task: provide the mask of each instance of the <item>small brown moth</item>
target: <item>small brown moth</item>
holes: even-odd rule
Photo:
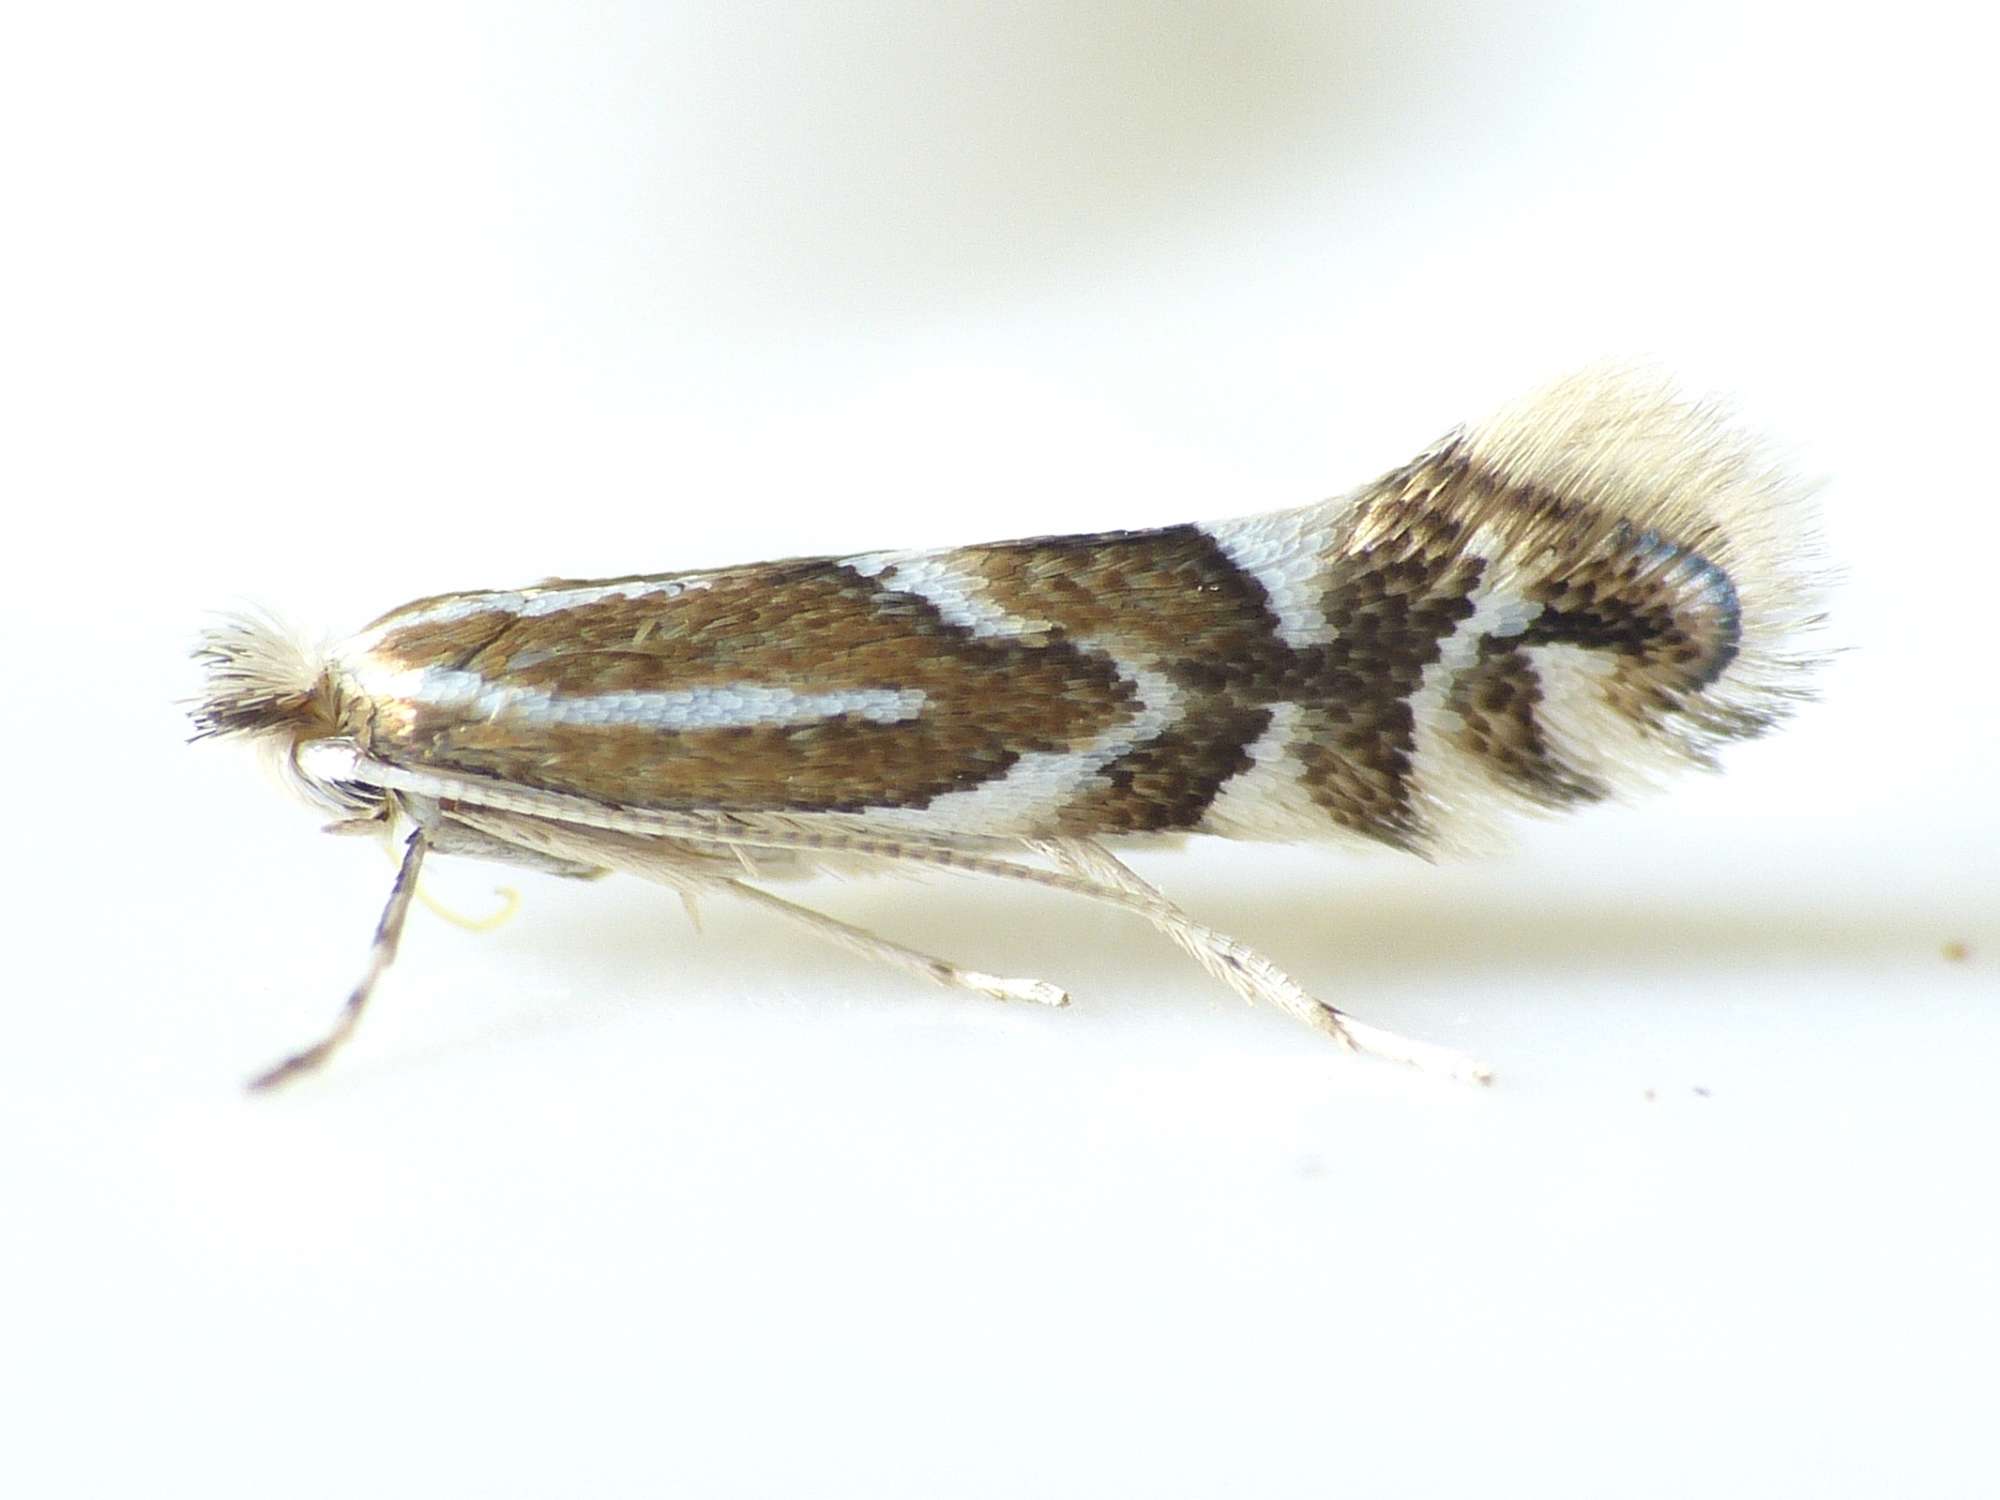
[[[756,881],[917,867],[1028,882],[1122,907],[1159,928],[1240,995],[1271,1002],[1353,1049],[1482,1081],[1481,1064],[1368,1027],[1308,993],[1258,952],[1191,919],[1111,851],[1195,834],[1268,841],[1359,839],[1435,855],[1510,809],[1559,809],[1604,799],[1771,727],[1810,692],[1819,578],[1804,490],[1715,412],[1635,376],[1598,372],[1571,379],[1337,500],[1207,524],[445,594],[400,606],[341,644],[314,650],[264,617],[232,616],[202,637],[198,735],[253,736],[276,748],[300,793],[348,827],[410,830],[367,969],[329,1036],[255,1080],[266,1087],[316,1067],[348,1036],[395,950],[426,853],[471,855],[575,877],[630,871],[682,892],[743,898],[851,950],[940,983],[1003,999],[1068,1003],[1051,983],[976,973],[777,897]]]

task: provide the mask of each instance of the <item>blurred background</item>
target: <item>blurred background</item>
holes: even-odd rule
[[[334,9],[198,3],[41,7],[0,20],[1,310],[12,690],[0,702],[16,809],[0,1126],[9,1492],[920,1494],[1456,1493],[1530,1473],[1540,1493],[1967,1493],[1991,1487],[1993,1059],[2000,1054],[2000,734],[1987,622],[2000,530],[1984,448],[1994,400],[1989,23],[1960,6],[1232,3],[355,4]],[[434,866],[435,894],[475,915],[517,885],[524,910],[483,937],[419,914],[363,1033],[330,1074],[278,1099],[244,1100],[240,1079],[321,1030],[360,963],[391,869],[367,844],[325,839],[239,755],[183,746],[188,644],[207,611],[252,599],[336,634],[409,597],[461,587],[1211,518],[1336,494],[1545,379],[1601,357],[1651,359],[1734,404],[1822,481],[1837,661],[1795,725],[1651,802],[1523,828],[1512,853],[1455,868],[1316,851],[1201,848],[1143,864],[1176,898],[1372,1022],[1475,1052],[1500,1074],[1482,1093],[1347,1060],[1280,1016],[1248,1012],[1119,916],[956,883],[828,887],[819,905],[986,969],[1062,981],[1077,1004],[1049,1015],[914,987],[739,912],[709,910],[697,936],[664,892]]]

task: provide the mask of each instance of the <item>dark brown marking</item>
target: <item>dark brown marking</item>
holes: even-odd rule
[[[1097,639],[1146,664],[1184,664],[1191,673],[1227,674],[1235,691],[1250,685],[1267,697],[1289,673],[1290,663],[1263,585],[1232,562],[1208,533],[1192,524],[1149,531],[1046,538],[966,548],[952,560],[982,583],[991,603],[1029,621],[1046,621],[1064,635]]]
[[[1251,767],[1250,749],[1270,724],[1269,703],[1290,695],[1296,665],[1261,582],[1234,564],[1207,532],[1191,524],[1154,531],[1040,539],[966,549],[954,561],[982,582],[989,602],[1031,623],[1045,622],[1057,639],[1084,639],[1173,682],[1182,708],[1176,722],[1106,765],[1095,785],[1064,810],[1063,830],[1075,833],[1160,832],[1195,828],[1227,780]]]
[[[1542,608],[1518,636],[1482,640],[1478,656],[1449,684],[1445,703],[1464,720],[1453,741],[1521,795],[1550,806],[1601,798],[1607,788],[1559,756],[1541,723],[1542,688],[1528,652],[1538,645],[1565,644],[1605,655],[1612,664],[1600,689],[1607,703],[1641,732],[1665,733],[1673,714],[1696,715],[1711,734],[1746,734],[1764,727],[1706,704],[1701,691],[1723,674],[1739,647],[1741,616],[1731,579],[1703,555],[1704,535],[1674,541],[1605,510],[1528,487],[1504,487],[1449,447],[1381,481],[1357,504],[1329,575],[1327,613],[1338,634],[1328,653],[1329,680],[1339,677],[1317,734],[1300,749],[1308,786],[1341,824],[1405,846],[1420,846],[1426,831],[1410,802],[1411,696],[1450,632],[1470,614],[1480,568],[1459,550],[1476,534],[1495,565],[1503,562],[1524,577],[1523,598]]]
[[[1115,759],[1064,813],[1063,832],[1160,831],[1195,827],[1223,784],[1251,765],[1249,750],[1270,722],[1268,703],[1292,694],[1298,662],[1281,640],[1262,585],[1233,564],[1204,530],[1189,525],[1159,531],[1047,538],[964,549],[949,559],[992,603],[1027,622],[1021,637],[980,636],[944,620],[927,600],[862,577],[834,560],[808,560],[692,576],[685,593],[605,600],[523,619],[483,611],[443,626],[413,625],[386,635],[379,650],[414,665],[445,665],[475,672],[487,681],[564,693],[658,690],[747,681],[808,691],[915,686],[928,696],[919,720],[893,725],[845,721],[663,735],[655,730],[562,726],[487,725],[424,709],[382,739],[421,746],[426,763],[649,806],[859,811],[869,806],[923,807],[943,794],[1000,777],[1025,752],[1071,749],[1113,730],[1138,707],[1119,661],[1156,672],[1174,684],[1182,712],[1166,730]]]
[[[1272,716],[1270,709],[1224,705],[1202,710],[1112,761],[1100,774],[1101,787],[1076,800],[1063,814],[1063,828],[1072,833],[1187,831],[1196,828],[1224,784],[1253,765],[1250,750],[1269,727]]]
[[[1481,656],[1455,678],[1445,704],[1463,724],[1454,737],[1457,745],[1529,800],[1551,808],[1603,799],[1609,792],[1602,782],[1568,764],[1548,742],[1535,712],[1542,699],[1541,682],[1530,660],[1515,648],[1515,640],[1487,637],[1481,643]]]
[[[1404,848],[1420,847],[1428,830],[1411,800],[1415,726],[1411,703],[1426,668],[1439,659],[1444,642],[1475,609],[1471,599],[1484,565],[1462,551],[1461,527],[1452,518],[1411,502],[1388,501],[1380,511],[1363,507],[1355,521],[1373,539],[1366,547],[1335,556],[1328,569],[1322,604],[1335,639],[1308,654],[1316,659],[1309,686],[1301,695],[1304,731],[1296,747],[1305,787],[1340,826]]]
[[[519,622],[517,616],[497,606],[448,621],[425,621],[413,618],[412,623],[387,633],[375,649],[378,655],[394,659],[413,670],[431,667],[461,667]],[[422,606],[443,601],[429,600],[406,606],[377,622],[378,626],[405,613],[415,616]]]
[[[998,776],[1026,752],[1061,750],[1111,732],[1136,710],[1132,689],[1107,658],[1061,641],[977,637],[913,595],[890,592],[835,560],[816,560],[706,574],[707,586],[675,595],[603,600],[543,616],[509,618],[500,631],[461,629],[478,616],[440,626],[435,639],[418,623],[384,641],[404,661],[458,665],[490,683],[574,694],[670,690],[747,681],[809,693],[861,688],[922,690],[927,703],[916,719],[887,724],[838,716],[812,723],[682,731],[546,723],[516,715],[494,720],[420,704],[378,704],[364,744],[382,757],[641,807],[741,810],[857,811],[870,806],[915,807]]]
[[[1447,640],[1469,618],[1486,563],[1464,550],[1473,537],[1542,610],[1521,635],[1489,639],[1446,691],[1457,745],[1526,797],[1549,805],[1598,798],[1604,787],[1563,760],[1546,735],[1533,649],[1558,643],[1606,655],[1605,701],[1643,731],[1690,714],[1712,735],[1752,733],[1763,726],[1702,699],[1734,656],[1742,623],[1729,577],[1705,558],[1708,534],[1666,539],[1601,508],[1494,479],[1449,444],[1327,512],[1320,552],[1327,643],[1295,648],[1284,640],[1265,588],[1199,527],[1037,539],[965,548],[944,558],[991,605],[1023,622],[1019,635],[982,635],[947,620],[921,595],[887,588],[835,559],[809,559],[677,576],[685,592],[605,599],[529,618],[486,609],[440,625],[420,620],[426,600],[389,615],[380,655],[413,666],[459,666],[492,682],[567,694],[680,689],[746,681],[804,691],[919,688],[927,701],[916,720],[893,724],[851,720],[682,732],[472,720],[408,704],[372,705],[375,754],[638,806],[808,812],[927,807],[940,795],[989,783],[1028,753],[1071,750],[1119,733],[1140,708],[1134,668],[1174,684],[1174,722],[1115,758],[1061,814],[1057,828],[966,831],[1096,834],[1194,829],[1229,779],[1244,772],[1280,701],[1302,709],[1294,754],[1304,788],[1339,826],[1403,847],[1422,848],[1430,835],[1415,796],[1413,697]]]
[[[1741,634],[1740,608],[1729,577],[1690,548],[1664,541],[1656,533],[1620,526],[1598,547],[1566,556],[1527,592],[1544,610],[1517,642],[1520,648],[1555,642],[1610,653],[1619,663],[1610,688],[1615,706],[1645,723],[1672,712],[1717,679],[1736,656]]]

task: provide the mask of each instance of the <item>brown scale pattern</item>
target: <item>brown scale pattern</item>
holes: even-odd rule
[[[474,719],[457,712],[400,704],[376,706],[375,754],[639,807],[854,811],[870,806],[924,806],[936,796],[999,776],[1025,752],[1054,749],[1110,731],[1134,712],[1133,691],[1105,658],[1062,643],[979,638],[913,596],[889,593],[835,560],[711,574],[710,586],[668,598],[610,599],[543,617],[493,619],[483,616],[397,632],[380,649],[406,662],[458,665],[494,683],[572,692],[657,691],[748,681],[806,691],[921,688],[931,704],[977,705],[977,712],[924,712],[912,721],[886,724],[840,716],[806,725],[741,727],[683,732]]]
[[[1102,786],[1076,799],[1063,811],[1062,831],[1073,834],[1184,831],[1196,828],[1225,783],[1252,765],[1250,750],[1270,726],[1271,710],[1224,705],[1198,713],[1113,760],[1101,771]]]
[[[1410,703],[1426,668],[1439,658],[1443,643],[1474,610],[1471,598],[1484,566],[1460,551],[1462,529],[1449,518],[1407,501],[1382,501],[1377,512],[1364,508],[1356,522],[1384,540],[1331,559],[1322,603],[1336,638],[1306,654],[1315,658],[1310,689],[1301,696],[1307,733],[1295,747],[1306,789],[1340,826],[1400,847],[1418,847],[1427,830],[1410,797],[1416,729]]]
[[[1561,559],[1528,594],[1544,611],[1516,643],[1521,648],[1552,642],[1610,653],[1617,663],[1609,689],[1613,704],[1639,724],[1654,722],[1682,707],[1720,676],[1735,656],[1740,636],[1740,610],[1730,579],[1693,549],[1621,526],[1601,545]]]
[[[1484,525],[1509,556],[1532,563],[1537,574],[1524,593],[1541,611],[1524,632],[1481,639],[1477,657],[1450,685],[1445,703],[1463,719],[1454,743],[1525,798],[1549,806],[1601,799],[1609,789],[1571,764],[1550,743],[1541,720],[1545,692],[1529,651],[1556,643],[1604,654],[1613,664],[1602,688],[1607,703],[1640,730],[1663,729],[1670,715],[1692,709],[1711,714],[1698,696],[1733,660],[1740,635],[1740,614],[1730,578],[1701,554],[1702,535],[1678,543],[1603,513],[1531,488],[1503,489],[1448,449],[1377,486],[1391,501],[1372,501],[1358,514],[1357,531],[1391,535],[1433,560],[1449,552],[1457,537]],[[1367,786],[1385,800],[1407,781],[1386,773]],[[1392,831],[1411,832],[1405,808],[1393,808]],[[1395,509],[1387,526],[1369,511],[1386,503]],[[1717,726],[1718,732],[1753,732],[1764,726]],[[1381,757],[1377,739],[1377,767],[1396,767],[1396,756]],[[1343,753],[1336,762],[1368,760]]]
[[[1608,704],[1641,730],[1663,730],[1672,714],[1706,710],[1699,696],[1734,660],[1740,636],[1740,611],[1730,579],[1694,549],[1619,524],[1595,539],[1578,537],[1572,516],[1572,530],[1558,533],[1545,574],[1526,591],[1542,612],[1522,633],[1505,639],[1482,639],[1479,660],[1455,683],[1449,703],[1465,720],[1457,742],[1522,795],[1551,807],[1600,799],[1609,791],[1598,779],[1578,771],[1549,744],[1537,711],[1544,695],[1529,652],[1539,645],[1565,645],[1605,654],[1614,664],[1601,689]],[[1720,733],[1756,732],[1763,724],[1714,726]]]
[[[437,626],[415,622],[385,638],[381,653],[411,665],[457,665],[495,681],[562,692],[649,691],[747,681],[810,690],[921,688],[928,705],[918,720],[890,725],[851,720],[687,732],[484,723],[406,705],[375,706],[385,725],[376,753],[534,786],[649,807],[856,812],[871,806],[914,808],[1003,775],[1025,752],[1066,750],[1117,731],[1139,707],[1120,660],[1164,676],[1179,695],[1177,722],[1116,758],[1052,829],[1013,830],[1096,834],[1194,829],[1224,785],[1245,769],[1278,701],[1303,709],[1294,758],[1305,790],[1338,826],[1403,847],[1422,847],[1430,832],[1413,800],[1414,694],[1446,641],[1470,615],[1484,565],[1462,549],[1475,529],[1534,567],[1529,596],[1543,611],[1524,634],[1485,641],[1446,699],[1464,723],[1455,743],[1533,801],[1553,804],[1598,798],[1604,788],[1562,761],[1542,730],[1543,689],[1527,651],[1555,642],[1612,654],[1611,703],[1642,726],[1683,705],[1729,663],[1738,622],[1728,579],[1695,552],[1535,491],[1501,492],[1449,449],[1385,479],[1344,514],[1324,545],[1323,606],[1332,641],[1298,649],[1283,641],[1266,590],[1198,527],[1041,539],[961,549],[947,560],[1025,627],[1020,637],[975,636],[916,595],[888,590],[834,559],[805,560],[690,575],[684,594],[607,600],[532,619],[488,611]]]
[[[1121,654],[1150,663],[1184,663],[1215,678],[1225,664],[1231,683],[1267,693],[1281,685],[1290,667],[1263,584],[1231,562],[1211,536],[1196,525],[1145,531],[1041,538],[967,548],[951,555],[955,565],[980,581],[990,602],[1030,622],[1045,621],[1060,635],[1092,638],[1112,644]]]
[[[1182,702],[1180,721],[1106,765],[1098,787],[1073,801],[1063,814],[1063,830],[1074,834],[1186,830],[1196,826],[1225,782],[1251,765],[1249,751],[1270,724],[1269,703],[1292,692],[1295,659],[1283,641],[1264,586],[1229,560],[1211,536],[1193,525],[1148,532],[1042,539],[967,549],[954,560],[980,581],[990,602],[1029,622],[1047,622],[1055,638],[1085,639],[1171,680]]]
[[[1602,783],[1566,763],[1547,741],[1536,713],[1542,699],[1541,681],[1530,659],[1515,648],[1515,641],[1484,638],[1479,659],[1456,677],[1446,703],[1464,725],[1455,736],[1458,747],[1484,763],[1489,771],[1534,802],[1551,808],[1602,799],[1608,792]]]

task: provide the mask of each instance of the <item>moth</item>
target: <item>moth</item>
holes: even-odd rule
[[[1373,1028],[1309,993],[1258,951],[1195,920],[1119,860],[1118,851],[1202,834],[1237,840],[1377,843],[1433,858],[1467,845],[1511,811],[1565,810],[1628,792],[1771,728],[1812,692],[1820,584],[1807,491],[1722,413],[1645,376],[1600,370],[1568,379],[1336,500],[1241,519],[920,551],[891,551],[434,595],[394,609],[348,639],[320,648],[261,614],[226,616],[200,639],[196,735],[260,740],[336,830],[406,830],[400,866],[364,972],[327,1036],[254,1080],[266,1088],[318,1067],[351,1033],[396,948],[427,855],[473,856],[576,878],[628,872],[694,897],[729,896],[923,979],[1004,1000],[1067,1004],[1052,982],[989,975],[893,942],[764,888],[817,873],[948,872],[1037,885],[1120,908],[1156,927],[1239,995],[1273,1004],[1351,1049],[1483,1082],[1489,1070],[1460,1054]]]

